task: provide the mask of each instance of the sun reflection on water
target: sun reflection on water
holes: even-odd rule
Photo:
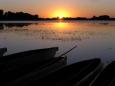
[[[63,31],[70,29],[69,28],[69,27],[68,23],[63,22],[59,21],[61,22],[54,23],[54,27],[56,27],[56,29]]]

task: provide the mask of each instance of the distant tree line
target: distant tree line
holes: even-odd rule
[[[93,20],[115,20],[115,18],[111,18],[110,16],[106,15],[102,15],[97,17],[95,16],[94,16],[90,19]]]
[[[9,12],[4,12],[4,10],[0,10],[0,21],[5,20],[59,20],[59,17],[51,18],[41,18],[37,15],[33,15],[28,13],[22,12],[15,12],[7,11]],[[64,17],[61,19],[66,20],[115,20],[115,18],[111,18],[110,16],[106,15],[103,15],[99,16],[98,17],[96,16],[90,17],[92,18],[80,17],[73,18],[71,17]]]
[[[80,17],[73,18],[69,17],[65,17],[62,19],[67,20],[115,20],[115,18],[111,18],[110,16],[106,15],[103,15],[99,16],[98,17],[96,16],[90,17],[92,18]]]
[[[5,12],[2,10],[0,10],[0,20],[36,20],[40,17],[37,15],[33,15],[28,13],[20,12],[10,12],[12,11]]]

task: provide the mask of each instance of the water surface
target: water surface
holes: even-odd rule
[[[101,58],[103,62],[108,63],[109,63],[114,60],[115,60],[115,22],[113,21],[35,21],[37,22],[29,21],[16,21],[12,22],[6,21],[0,23],[0,47],[7,47],[8,49],[7,55],[8,54],[10,54],[24,51],[29,50],[44,48],[55,47],[55,46],[59,47],[59,52],[57,52],[57,56],[77,45],[78,47],[72,51],[68,54],[67,53],[68,59],[68,64],[76,62],[87,59],[96,58]]]

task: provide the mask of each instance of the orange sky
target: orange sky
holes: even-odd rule
[[[113,17],[115,17],[115,0],[0,0],[0,9],[2,9],[6,11],[10,10],[11,11],[21,11],[28,12],[32,14],[37,14],[41,17],[58,17],[56,16],[63,17],[91,17],[95,15],[97,16],[100,15],[109,15]]]

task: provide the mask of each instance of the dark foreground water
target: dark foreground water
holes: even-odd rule
[[[67,53],[68,59],[68,64],[76,62],[87,59],[96,58],[101,58],[103,62],[108,63],[109,63],[114,60],[115,60],[115,22],[113,21],[64,21],[47,21],[31,22],[33,21],[25,22],[27,21],[23,22],[13,21],[15,22],[0,22],[0,47],[7,47],[8,49],[7,55],[8,54],[10,54],[24,51],[29,50],[52,47],[58,46],[59,48],[59,52],[57,52],[57,56],[77,45],[78,47],[68,54]]]

